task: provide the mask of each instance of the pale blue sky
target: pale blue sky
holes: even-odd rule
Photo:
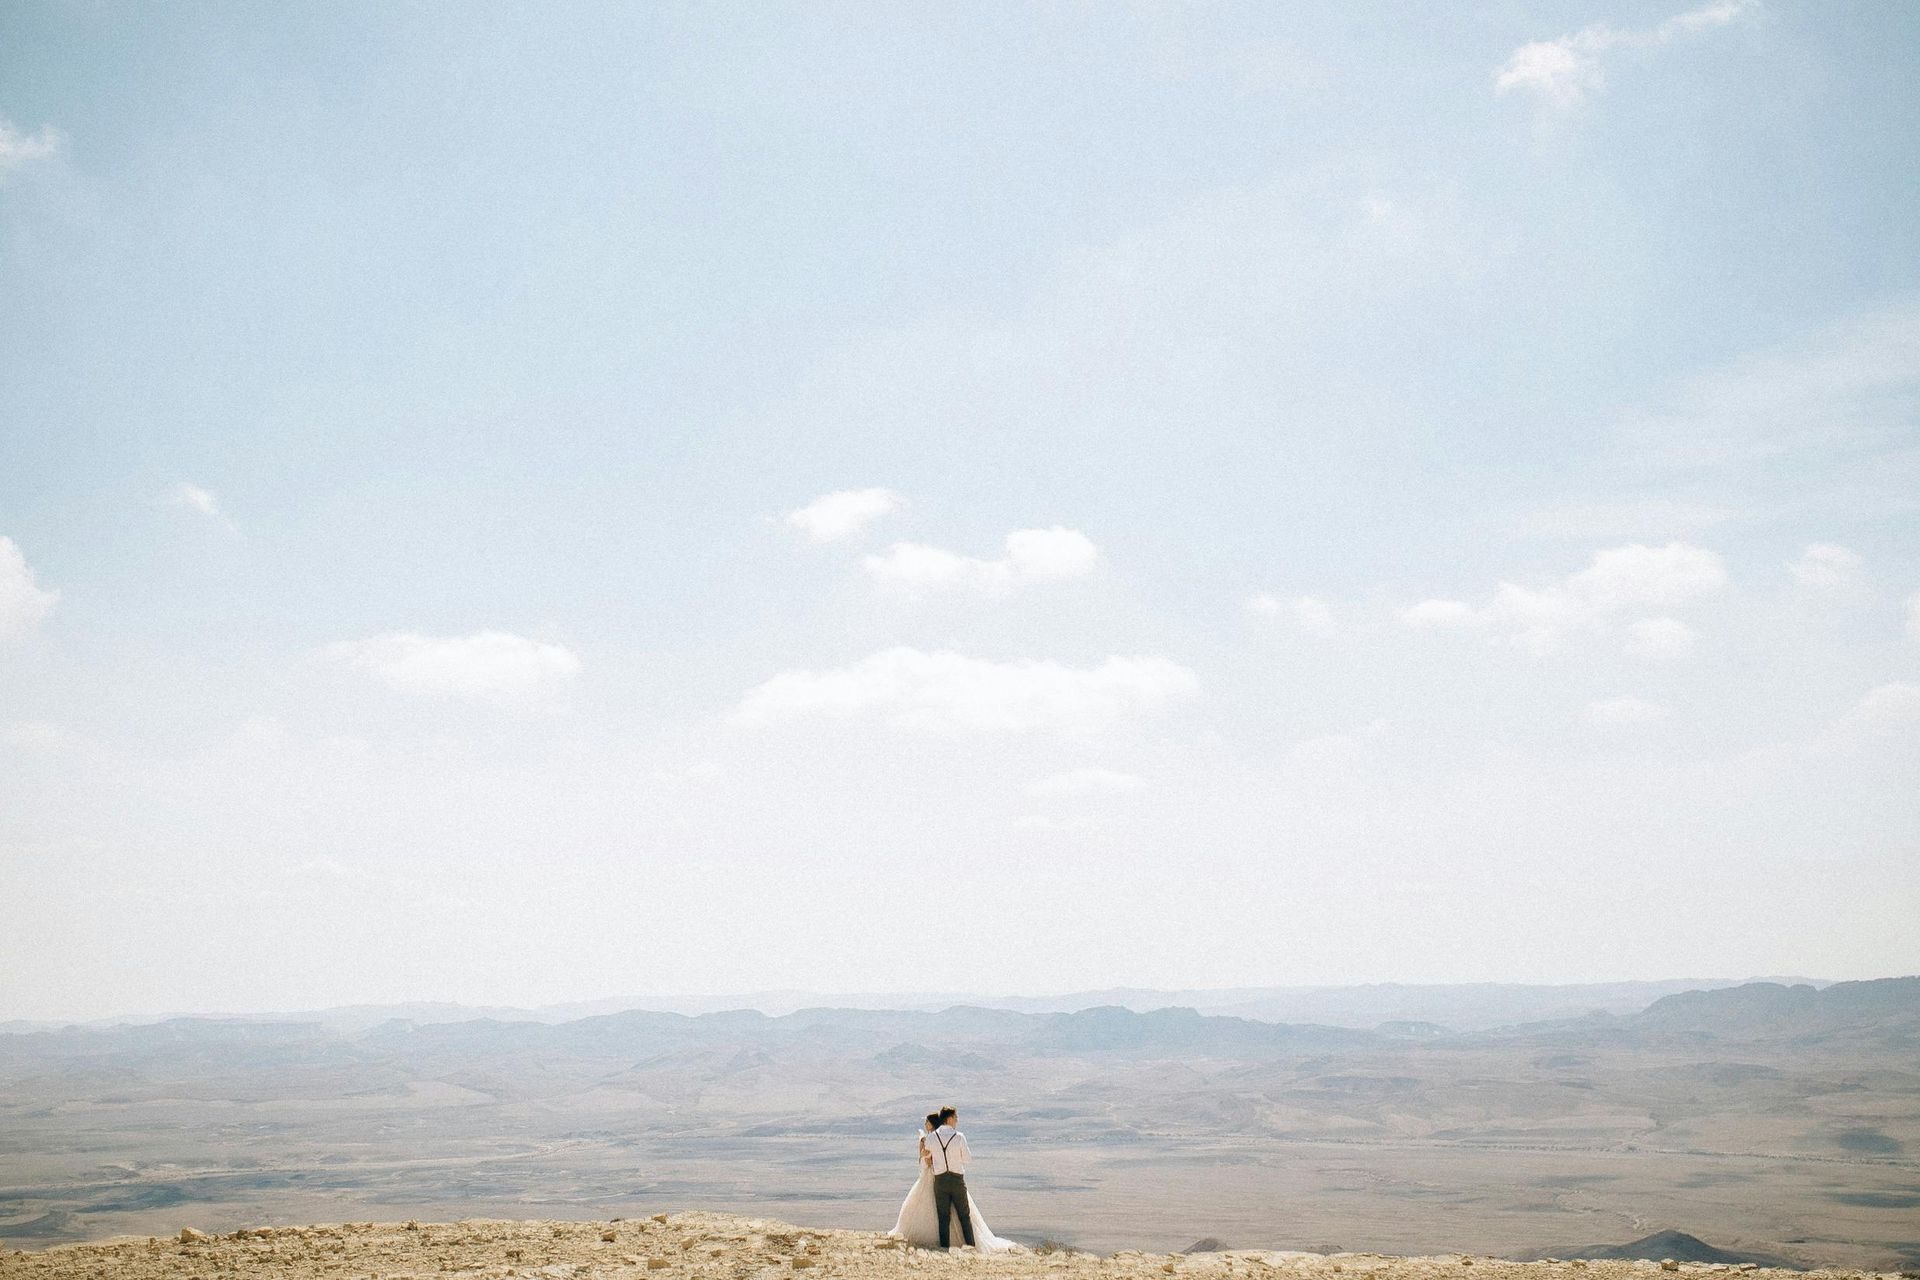
[[[1049,990],[1083,986],[1902,973],[1920,960],[1920,199],[1920,12],[1905,3],[1554,3],[1550,5],[320,6],[13,4],[0,11],[0,768],[0,891],[24,916],[0,936],[0,1018],[430,998],[521,1002],[779,987]],[[958,956],[918,948],[913,920],[951,884],[977,939]],[[823,495],[868,490],[865,522],[790,519]]]

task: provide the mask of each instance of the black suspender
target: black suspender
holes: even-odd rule
[[[950,1161],[947,1157],[947,1152],[952,1139],[943,1140],[939,1138],[937,1130],[933,1134],[941,1147],[943,1168],[943,1173],[951,1173]],[[956,1129],[955,1138],[959,1136]]]

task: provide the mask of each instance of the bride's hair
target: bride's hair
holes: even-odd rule
[[[928,1113],[925,1119],[929,1127],[938,1127],[941,1113],[935,1112],[933,1113]]]

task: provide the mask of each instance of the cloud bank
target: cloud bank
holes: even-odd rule
[[[1800,557],[1788,564],[1788,571],[1795,582],[1804,587],[1823,589],[1843,588],[1857,584],[1862,576],[1863,558],[1849,548],[1833,544],[1813,543],[1806,547]]]
[[[1057,526],[1045,529],[1017,530],[1006,535],[1003,554],[995,559],[980,559],[917,543],[896,543],[883,554],[866,556],[863,566],[877,580],[912,591],[963,589],[998,595],[1022,584],[1059,581],[1085,576],[1096,568],[1102,558],[1096,545],[1081,532]]]
[[[790,512],[784,518],[788,526],[819,542],[843,541],[859,535],[872,523],[904,506],[904,498],[885,487],[835,491],[821,496],[804,506]]]
[[[1401,610],[1400,619],[1405,626],[1433,630],[1491,629],[1506,634],[1515,644],[1534,653],[1546,652],[1570,634],[1596,630],[1621,613],[1677,607],[1720,589],[1728,583],[1725,565],[1717,553],[1677,541],[1660,547],[1632,544],[1597,552],[1588,567],[1546,587],[1537,589],[1502,581],[1490,603],[1479,607],[1460,600],[1428,599]],[[1646,656],[1658,650],[1671,657],[1691,641],[1690,633],[1682,640],[1685,625],[1669,618],[1645,619],[1629,631],[1629,648]]]
[[[322,655],[370,675],[391,688],[406,693],[502,702],[526,699],[572,678],[581,669],[578,657],[563,645],[537,641],[507,632],[487,630],[462,636],[434,637],[412,632],[396,632],[328,645]]]

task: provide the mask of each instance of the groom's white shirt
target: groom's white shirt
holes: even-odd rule
[[[948,1172],[963,1174],[970,1160],[970,1152],[964,1135],[951,1125],[944,1125],[925,1135],[925,1145],[933,1160],[933,1171],[936,1175]]]

